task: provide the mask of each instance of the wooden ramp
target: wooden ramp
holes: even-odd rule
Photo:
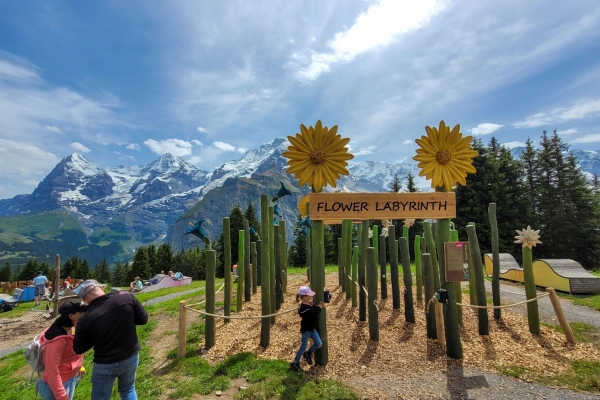
[[[507,253],[499,253],[500,265],[500,278],[520,282],[524,282],[523,270],[515,259],[511,254]],[[493,270],[493,266],[492,255],[493,254],[489,253],[485,255],[485,261],[486,273],[488,276],[492,276]]]
[[[560,291],[579,294],[589,294],[600,293],[600,278],[591,274],[586,270],[576,261],[569,259],[541,259],[533,262],[533,271],[536,285],[544,287],[552,287]]]

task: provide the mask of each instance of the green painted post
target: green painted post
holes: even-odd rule
[[[405,309],[405,320],[410,323],[415,323],[415,318],[413,302],[412,281],[411,265],[410,260],[409,247],[407,238],[403,236],[404,237],[399,238],[399,245],[403,269],[403,278],[405,289],[404,293]]]
[[[237,296],[236,300],[237,306],[236,311],[238,312],[242,311],[243,291],[245,274],[244,257],[245,244],[244,246],[245,233],[244,230],[239,230],[238,235],[239,239],[238,244],[238,269]]]
[[[206,280],[205,289],[206,307],[205,309],[207,313],[214,314],[215,312],[215,281],[216,259],[216,250],[205,250],[206,268]],[[205,347],[207,350],[215,346],[215,336],[216,332],[215,317],[207,315],[205,319]]]
[[[448,304],[444,304],[444,321],[447,355],[452,358],[457,359],[462,359],[463,355],[458,320],[456,300],[456,296],[453,283],[446,282],[444,273],[440,273],[440,283],[443,289],[446,289],[448,296]],[[445,271],[445,262],[443,248],[445,242],[449,242],[450,238],[450,219],[438,219],[437,224],[436,245],[438,249],[442,249],[438,253],[438,263],[440,271]],[[445,191],[445,189],[437,187],[436,191]]]
[[[315,293],[314,302],[316,304],[324,300],[325,276],[324,232],[324,223],[320,220],[312,221],[312,276],[313,282],[311,287]],[[326,319],[326,309],[325,307],[320,310],[317,331],[323,343],[320,349],[315,352],[315,364],[325,366],[328,362],[328,345]]]
[[[224,298],[224,316],[230,316],[231,312],[231,300],[232,290],[231,281],[230,277],[232,272],[231,253],[230,219],[229,221],[229,217],[223,218],[223,226],[224,248]],[[224,318],[224,323],[230,322],[230,319]]]
[[[311,287],[312,285],[312,233],[312,229],[307,229],[308,233],[306,246],[307,264],[307,278],[310,283]],[[310,205],[308,201],[306,204],[306,215],[309,216]]]
[[[432,263],[433,274],[434,284],[434,290],[437,290],[441,288],[440,281],[440,272],[438,264],[437,255],[437,250],[432,231],[432,226],[430,222],[426,221],[423,223],[425,238],[427,245],[427,251],[432,255],[431,259]]]
[[[345,279],[343,279],[343,273],[342,252],[342,239],[340,236],[337,240],[338,260],[338,284],[340,287],[342,292],[344,291]]]
[[[367,321],[367,303],[366,305],[367,297],[365,291],[364,291],[366,284],[365,280],[367,256],[366,250],[369,246],[369,221],[365,219],[362,223],[360,242],[359,262],[358,269],[359,298],[359,321]]]
[[[455,291],[457,300],[457,303],[462,303],[462,282],[454,282]],[[458,231],[454,229],[450,229],[450,242],[459,242]],[[463,326],[463,311],[462,307],[457,307],[457,313],[458,317],[459,325]],[[453,227],[453,222],[452,225]]]
[[[251,250],[250,250],[252,257],[251,256],[252,262],[252,294],[257,294],[257,268],[258,260],[257,243],[255,242],[251,242]]]
[[[497,307],[501,305],[500,290],[500,270],[499,247],[499,238],[497,221],[496,210],[496,203],[490,203],[488,207],[488,215],[490,223],[491,231],[492,261],[493,265],[492,276],[492,293],[494,306]],[[494,319],[501,319],[501,309],[495,307],[494,312]]]
[[[433,297],[435,293],[434,284],[432,262],[431,254],[427,253],[422,253],[421,258],[422,258],[423,274],[424,288],[426,304],[426,318],[427,338],[432,339],[437,339],[436,319],[435,308],[435,304],[429,304],[429,300]]]
[[[524,282],[527,300],[533,299],[537,297],[536,287],[534,277],[532,266],[532,249],[524,245],[522,248]],[[537,300],[527,303],[528,324],[530,333],[536,334],[540,335],[540,324]]]
[[[284,303],[283,293],[287,292],[287,256],[288,252],[287,251],[286,228],[286,222],[282,219],[279,223],[280,230],[279,228],[281,251],[281,257],[282,279],[282,286],[281,303]]]
[[[423,275],[422,268],[421,235],[415,235],[414,245],[415,263],[416,282],[417,290],[417,300],[422,302],[423,292]]]
[[[370,247],[366,249],[367,255],[367,271],[369,276],[368,283],[368,320],[370,341],[379,341],[379,330],[378,307],[376,302],[378,302],[377,285],[377,264],[375,256],[376,252],[376,248]]]
[[[270,254],[269,263],[270,288],[271,310],[271,314],[275,314],[276,310],[276,274],[275,270],[274,233],[274,206],[268,206],[269,224],[268,231],[269,241],[269,250]],[[275,324],[275,316],[272,316],[270,319],[271,324]]]
[[[256,241],[256,247],[258,258],[257,256],[256,277],[256,283],[257,287],[262,285],[261,284],[261,274],[262,254],[262,242],[260,239]]]
[[[262,268],[261,273],[261,316],[271,315],[270,309],[271,307],[270,294],[270,284],[269,267],[270,263],[268,225],[269,225],[268,208],[268,196],[264,194],[261,197],[261,226],[264,242],[261,247],[261,264]],[[265,348],[269,346],[270,342],[270,318],[261,318],[261,334],[260,345]]]
[[[470,303],[474,305],[477,304],[477,298],[475,285],[474,274],[473,261],[470,257],[469,270],[469,295]],[[469,225],[475,226],[475,222],[470,222],[466,226],[471,226]]]
[[[356,283],[358,278],[358,263],[359,247],[355,245],[353,249],[352,260],[352,273],[351,277],[352,277],[351,287],[352,303],[352,307],[358,307],[357,294],[357,287]]]
[[[281,263],[281,246],[280,241],[279,226],[275,224],[274,229],[274,247],[275,269],[275,310],[278,311],[281,309],[282,286],[282,282],[281,278],[282,276]]]
[[[395,239],[395,228],[393,224],[388,227],[388,233],[390,264],[393,307],[393,309],[400,309],[400,295],[399,284],[398,261],[398,243]]]
[[[376,265],[379,265],[379,243],[378,245],[379,239],[379,230],[377,225],[374,225],[372,229],[373,248],[375,249],[375,259]]]
[[[402,237],[404,237],[408,242],[409,236],[409,231],[410,227],[405,225],[403,225],[403,232]]]
[[[468,234],[470,251],[470,258],[473,263],[473,268],[474,276],[470,278],[475,281],[476,297],[478,306],[487,306],[486,290],[484,285],[483,268],[479,243],[476,233],[475,226],[469,225],[466,229]],[[478,309],[479,335],[489,335],[489,325],[487,309]]]
[[[243,220],[244,235],[245,239],[244,240],[244,271],[245,275],[244,278],[244,301],[251,301],[251,296],[252,284],[250,262],[251,255],[250,248],[250,234],[249,223],[247,219]]]
[[[352,260],[352,220],[342,220],[342,235],[344,247],[343,259],[344,261],[344,272],[346,281],[345,287],[347,300],[352,298],[352,285],[353,285],[351,277],[352,275],[352,268],[351,264]]]
[[[385,242],[385,237],[382,233],[379,238],[379,255],[380,277],[381,295],[381,299],[387,299],[387,286],[386,265],[387,263],[385,247],[386,243]]]

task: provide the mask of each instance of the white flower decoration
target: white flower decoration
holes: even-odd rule
[[[405,219],[404,222],[404,226],[410,227],[414,225],[415,221],[415,219]]]
[[[540,237],[539,230],[531,230],[530,226],[527,226],[527,229],[520,230],[515,230],[519,235],[514,237],[516,239],[515,243],[522,243],[522,247],[527,247],[531,249],[533,247],[537,244],[543,243],[539,239]]]
[[[392,226],[392,220],[381,220],[382,222],[383,227],[380,233],[386,237],[388,237],[388,229],[391,224]]]

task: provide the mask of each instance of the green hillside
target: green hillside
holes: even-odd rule
[[[73,256],[80,258],[86,258],[91,265],[98,263],[103,257],[109,260],[124,256],[122,243],[130,242],[130,237],[126,234],[113,231],[108,227],[95,231],[89,238],[75,219],[65,212],[59,211],[53,211],[38,215],[25,214],[18,216],[0,218],[0,262],[9,261],[13,265],[18,265],[26,263],[28,259],[34,257],[41,261],[45,260],[52,264],[53,257],[58,253],[64,261]]]

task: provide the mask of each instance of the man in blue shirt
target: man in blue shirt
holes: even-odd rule
[[[41,303],[42,299],[42,296],[45,295],[45,285],[48,281],[47,277],[42,274],[42,271],[38,271],[38,275],[33,279],[33,285],[35,286],[34,293],[34,297],[35,305],[37,306]]]

